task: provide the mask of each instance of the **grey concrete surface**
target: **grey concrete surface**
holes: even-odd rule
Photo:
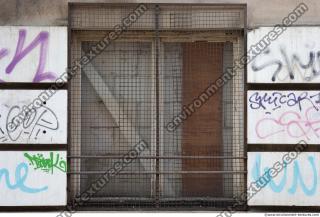
[[[0,0],[0,25],[33,25],[37,26],[46,25],[54,25],[58,26],[63,25],[67,25],[68,11],[68,3],[142,3],[185,3],[206,4],[210,3],[215,4],[247,4],[247,16],[248,28],[254,28],[260,26],[272,26],[281,22],[282,18],[286,16],[291,11],[300,3],[303,2],[308,5],[309,11],[294,25],[320,25],[320,18],[319,14],[320,8],[320,0],[270,0],[266,1],[260,0],[152,0],[88,0]]]

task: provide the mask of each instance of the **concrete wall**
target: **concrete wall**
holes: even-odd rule
[[[255,0],[152,0],[154,1],[139,0],[59,0],[0,0],[1,7],[0,10],[0,25],[67,25],[68,10],[67,8],[68,2],[81,3],[92,3],[96,2],[103,3],[107,2],[122,3],[136,3],[140,2],[151,3],[195,3],[199,4],[206,3],[213,3],[224,4],[228,3],[233,4],[247,4],[248,10],[248,28],[254,28],[258,26],[269,26],[281,22],[282,18],[288,14],[292,10],[303,1],[297,0],[271,0],[267,1]],[[304,0],[303,2],[308,5],[309,10],[295,25],[316,25],[320,24],[320,17],[317,12],[320,10],[320,5],[318,0]]]

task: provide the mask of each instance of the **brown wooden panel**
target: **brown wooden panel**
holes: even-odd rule
[[[184,122],[182,136],[182,151],[184,155],[199,156],[215,156],[222,155],[222,92],[221,90],[209,99],[206,103]],[[188,105],[205,90],[208,85],[216,80],[222,74],[223,66],[223,51],[224,43],[197,42],[192,43],[183,43],[183,81],[182,85],[183,93],[183,105]],[[223,188],[222,184],[223,179],[222,174],[183,174],[183,192],[184,196],[222,196],[223,192]],[[183,159],[183,171],[209,171],[222,170],[222,160],[204,159]]]

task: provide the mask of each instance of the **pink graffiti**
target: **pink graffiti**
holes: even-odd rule
[[[57,78],[53,72],[45,72],[46,59],[47,55],[48,41],[49,37],[49,33],[45,31],[40,32],[37,36],[29,45],[25,47],[26,30],[24,29],[23,29],[19,31],[19,37],[14,57],[13,58],[9,64],[6,69],[6,74],[11,74],[17,64],[33,50],[39,45],[40,45],[40,52],[38,65],[37,70],[32,82],[40,82],[44,80],[53,80]],[[3,49],[1,50],[0,51],[0,58],[1,58],[8,54],[8,50],[7,49]],[[4,81],[0,79],[0,82],[4,82]]]
[[[258,121],[256,125],[255,130],[257,135],[260,139],[264,139],[280,133],[288,133],[286,134],[293,138],[298,138],[303,137],[309,140],[311,135],[316,136],[318,139],[320,136],[320,118],[314,120],[310,120],[312,119],[311,114],[318,111],[314,107],[310,107],[305,111],[304,115],[300,115],[300,113],[293,111],[287,111],[282,114],[278,119],[270,118],[264,118]],[[269,128],[275,129],[271,133],[267,133],[263,134],[263,133],[268,131],[265,129],[271,129]],[[320,117],[319,113],[317,113],[319,118]]]

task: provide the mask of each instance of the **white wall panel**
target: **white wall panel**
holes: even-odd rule
[[[320,38],[320,27],[289,27],[275,40],[270,42],[270,44],[265,51],[258,55],[253,61],[248,64],[247,70],[248,74],[247,78],[249,83],[320,83],[320,57],[318,54],[320,50],[320,44],[318,39]],[[261,27],[248,32],[248,50],[255,45],[267,35],[274,27]],[[257,51],[266,46],[263,42],[259,42],[260,46],[255,46]]]
[[[37,102],[33,103],[36,98],[45,90],[0,90],[0,144],[8,144],[12,143],[23,144],[67,144],[67,90],[58,90],[51,98],[41,105],[41,101],[37,100]],[[23,108],[32,105],[38,105],[40,101],[41,107],[36,109],[31,115],[25,115]],[[12,127],[11,123],[16,123],[15,119],[20,115],[23,121],[22,124],[16,124]]]
[[[255,144],[296,144],[300,141],[303,140],[310,144],[319,144],[320,138],[320,91],[279,91],[275,90],[271,91],[256,91],[252,90],[247,92],[247,133],[248,143]]]
[[[66,198],[67,194],[66,189],[67,178],[66,173],[67,166],[66,153],[65,151],[1,151],[0,156],[0,206],[59,206],[66,205]],[[51,162],[50,166],[43,167],[44,163],[40,167],[40,162]]]
[[[255,206],[259,205],[276,206],[320,206],[320,188],[319,184],[320,160],[320,153],[310,152],[306,152],[300,153],[285,169],[283,166],[283,158],[289,159],[285,156],[286,152],[248,152],[248,181],[247,185],[249,190],[252,183],[258,180],[263,174],[267,170],[271,168],[278,168],[277,171],[281,171],[270,181],[265,182],[263,181],[258,182],[258,186],[264,186],[261,190],[254,194],[252,198],[248,200],[248,205]],[[282,165],[282,166],[273,167],[278,160]],[[289,162],[286,159],[285,162]]]
[[[2,26],[0,29],[0,82],[30,82],[34,83],[45,82],[53,82],[66,71],[67,65],[67,27],[36,27]]]

